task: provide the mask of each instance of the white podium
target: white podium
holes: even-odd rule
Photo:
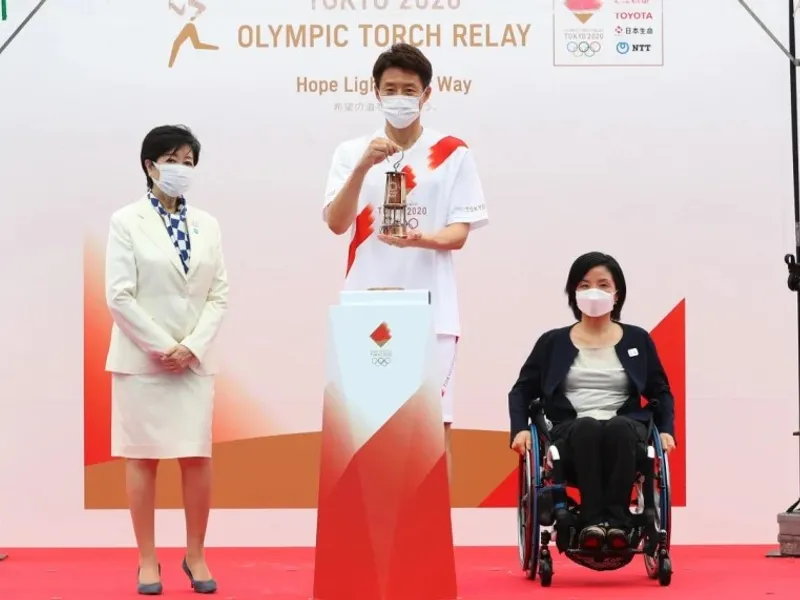
[[[451,600],[457,598],[448,481],[441,402],[441,381],[436,381],[435,338],[429,292],[425,291],[384,291],[342,292],[340,304],[330,308],[327,383],[324,396],[314,591],[315,600]]]

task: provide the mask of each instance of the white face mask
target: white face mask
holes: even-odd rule
[[[380,102],[382,111],[389,124],[397,129],[404,129],[410,126],[420,115],[420,97],[396,95],[397,96],[380,96]]]
[[[170,197],[175,198],[181,197],[187,192],[190,187],[194,171],[193,167],[185,165],[173,163],[158,163],[154,165],[159,173],[159,179],[153,182],[163,193]]]
[[[576,302],[579,309],[583,314],[589,317],[600,317],[608,314],[613,311],[614,303],[614,295],[596,288],[584,290],[576,291]]]

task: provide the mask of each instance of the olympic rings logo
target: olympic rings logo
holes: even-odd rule
[[[588,58],[592,57],[601,50],[601,43],[596,41],[592,42],[583,41],[579,42],[570,41],[567,45],[567,51],[573,54],[573,56],[577,57],[582,55]]]
[[[419,226],[419,222],[418,219],[412,217],[412,218],[407,221],[407,224],[410,229],[415,230]]]
[[[376,366],[388,366],[392,360],[389,358],[377,357],[373,357],[372,360],[372,364]]]

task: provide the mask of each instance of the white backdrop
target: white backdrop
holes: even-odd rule
[[[562,291],[567,269],[576,255],[596,248],[618,257],[630,282],[624,320],[651,328],[684,297],[687,308],[687,507],[676,509],[674,537],[678,543],[770,543],[776,539],[775,514],[797,496],[797,451],[790,435],[797,421],[796,299],[786,290],[782,255],[793,248],[787,62],[734,0],[670,0],[663,16],[664,67],[555,67],[554,53],[565,40],[554,26],[551,0],[462,0],[459,10],[400,11],[396,0],[390,10],[311,10],[311,0],[205,0],[208,10],[196,20],[201,41],[221,46],[216,52],[183,47],[172,70],[167,65],[172,40],[185,21],[160,0],[50,0],[0,57],[0,189],[3,211],[1,244],[5,281],[0,299],[0,328],[5,346],[0,366],[0,538],[4,546],[129,545],[133,542],[124,510],[83,510],[83,249],[86,238],[103,245],[111,212],[144,192],[138,154],[143,135],[156,124],[181,123],[191,126],[204,146],[191,202],[212,212],[222,223],[232,287],[231,309],[221,340],[229,370],[254,397],[263,399],[275,432],[316,431],[320,425],[326,306],[334,301],[344,270],[347,240],[333,237],[320,221],[319,210],[331,153],[339,141],[376,129],[379,113],[345,108],[356,97],[297,93],[296,78],[368,78],[380,48],[361,46],[357,23],[440,23],[447,33],[455,23],[531,25],[522,47],[454,48],[445,32],[440,47],[423,48],[438,73],[472,81],[469,95],[435,91],[425,123],[464,139],[475,152],[490,208],[491,225],[475,235],[457,259],[464,332],[458,368],[457,428],[507,429],[506,394],[535,338],[545,329],[566,323],[569,317]],[[314,541],[314,510],[221,510],[212,515],[211,545],[311,545]],[[237,48],[240,26],[291,24],[349,24],[345,48]],[[515,544],[515,518],[513,509],[455,509],[455,542],[462,544]],[[183,517],[176,511],[159,512],[159,542],[182,545]],[[786,40],[785,2],[752,0],[761,17]],[[9,21],[0,24],[0,45],[37,2],[9,0]],[[603,11],[644,10],[640,2],[606,0]]]

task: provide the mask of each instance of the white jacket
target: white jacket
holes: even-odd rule
[[[191,246],[189,272],[185,274],[177,251],[158,212],[146,197],[112,214],[106,256],[105,284],[107,303],[114,321],[106,366],[107,371],[128,374],[156,373],[163,370],[157,357],[178,344],[186,346],[199,360],[191,368],[199,375],[213,375],[219,370],[212,347],[227,307],[228,284],[221,246],[221,235],[218,221],[206,212],[192,207],[187,207],[187,224]]]

